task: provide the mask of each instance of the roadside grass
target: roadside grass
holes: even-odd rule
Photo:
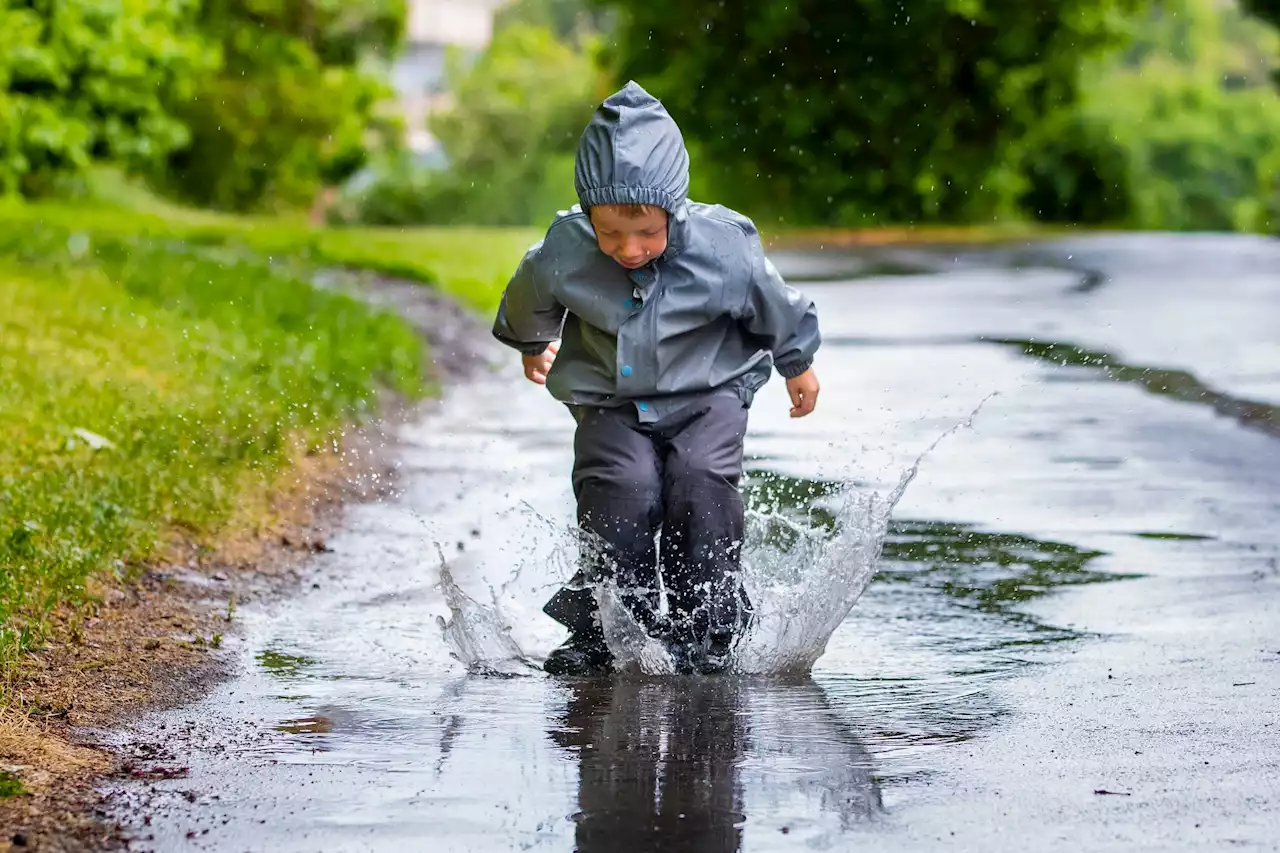
[[[54,607],[85,603],[88,578],[103,571],[124,580],[173,532],[212,537],[246,496],[267,488],[297,453],[332,450],[343,425],[373,413],[383,388],[412,398],[425,393],[422,344],[406,323],[345,296],[315,289],[293,268],[240,248],[178,239],[175,231],[137,227],[132,214],[82,216],[72,227],[36,206],[0,210],[0,404],[0,676],[10,677],[22,653],[42,643]]]
[[[542,235],[538,229],[465,227],[393,228],[326,228],[309,225],[302,216],[234,216],[173,206],[158,201],[128,209],[109,203],[93,202],[28,204],[0,202],[0,229],[18,223],[121,238],[172,238],[199,245],[246,249],[268,258],[319,266],[334,266],[369,270],[430,284],[473,309],[487,314],[496,308],[504,287],[526,249]]]

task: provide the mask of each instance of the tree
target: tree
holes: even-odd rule
[[[430,131],[440,142],[448,168],[424,171],[401,157],[371,186],[340,200],[331,215],[332,221],[398,225],[412,223],[510,225],[545,224],[558,210],[576,202],[573,179],[574,155],[579,137],[593,110],[609,90],[595,59],[595,45],[588,36],[582,46],[559,40],[549,28],[510,21],[496,31],[489,47],[469,64],[455,54],[447,68],[451,105],[430,115]]]
[[[1242,0],[1242,7],[1250,13],[1270,23],[1280,29],[1280,0]],[[1280,84],[1280,68],[1274,70],[1273,74],[1278,86]]]
[[[368,154],[370,126],[375,127],[379,105],[390,98],[390,91],[376,71],[362,63],[371,57],[390,57],[402,39],[405,13],[403,0],[203,0],[198,17],[199,28],[220,48],[221,68],[200,78],[195,97],[173,105],[175,113],[192,128],[191,142],[173,153],[157,182],[180,197],[197,204],[236,210],[250,209],[271,202],[306,204],[321,183],[335,183],[361,166]]]
[[[36,195],[53,190],[61,178],[78,173],[95,161],[117,161],[136,168],[147,168],[190,139],[186,128],[173,114],[171,106],[191,96],[195,74],[214,65],[214,57],[191,27],[192,4],[183,0],[118,0],[112,4],[85,0],[0,0],[0,192]]]
[[[1245,17],[1236,5],[1215,0],[1166,0],[1127,21],[1132,36],[1122,50],[1083,63],[1080,101],[1052,117],[1028,151],[1025,168],[1031,186],[1022,203],[1030,215],[1042,219],[1171,230],[1224,230],[1269,231],[1280,225],[1280,96],[1270,85],[1267,60],[1280,49],[1280,35],[1261,22]]]
[[[1270,22],[1280,28],[1280,0],[1242,0],[1242,5],[1245,10],[1258,17]]]
[[[911,3],[880,0],[743,0],[731,4],[706,0],[599,0],[625,9],[618,70],[621,78],[635,78],[664,100],[696,148],[698,168],[716,178],[716,187],[728,201],[818,223],[976,219],[1012,212],[1025,185],[1017,167],[1026,140],[1044,118],[1077,98],[1077,71],[1082,56],[1113,42],[1117,13],[1137,0],[919,0]]]

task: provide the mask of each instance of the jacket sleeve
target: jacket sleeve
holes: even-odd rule
[[[757,232],[748,234],[751,267],[748,291],[741,313],[741,321],[748,332],[763,339],[772,353],[777,372],[786,378],[794,378],[809,369],[821,342],[815,304],[796,289],[787,284],[765,254]]]
[[[525,255],[505,289],[493,327],[493,334],[499,341],[527,355],[541,354],[549,344],[560,337],[566,311],[550,293],[538,272],[539,256],[544,242],[539,241]]]

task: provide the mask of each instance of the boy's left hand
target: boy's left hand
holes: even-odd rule
[[[792,403],[790,414],[791,418],[801,418],[811,413],[815,408],[820,387],[815,371],[812,368],[793,378],[786,380],[786,387]]]

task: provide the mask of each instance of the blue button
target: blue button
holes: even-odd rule
[[[649,406],[646,402],[641,402],[637,405],[640,411],[648,411]]]
[[[629,377],[632,373],[632,367],[628,365],[622,367],[621,374],[625,377]]]

